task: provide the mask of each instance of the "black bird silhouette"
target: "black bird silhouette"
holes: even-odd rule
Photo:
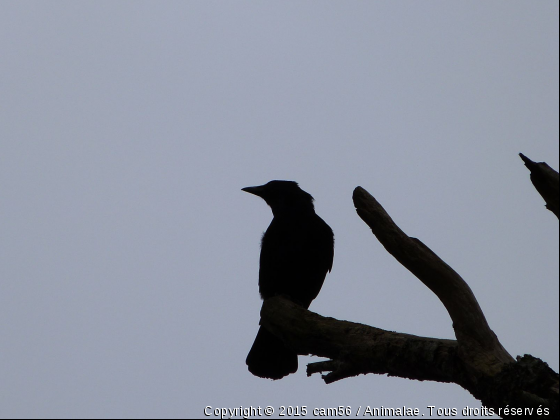
[[[300,188],[296,182],[275,180],[261,186],[243,188],[242,190],[263,198],[271,208],[274,218],[262,238],[259,277],[259,289],[262,300],[281,294],[307,309],[312,301],[316,298],[322,286],[327,272],[331,270],[334,256],[334,236],[331,228],[315,213],[312,196]],[[246,360],[250,373],[263,378],[278,379],[297,371],[298,366],[297,353],[287,348],[281,340],[261,326]]]

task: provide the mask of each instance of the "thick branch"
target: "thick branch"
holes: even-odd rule
[[[558,418],[558,375],[540,360],[527,355],[515,362],[504,364],[502,370],[493,376],[484,375],[474,378],[466,361],[459,357],[459,350],[457,341],[415,336],[387,331],[361,324],[324,317],[310,311],[280,296],[265,300],[261,312],[261,325],[283,340],[286,345],[301,354],[310,354],[330,358],[330,360],[308,364],[307,373],[330,372],[322,377],[327,384],[342,379],[367,373],[386,374],[410,379],[457,383],[482,401],[483,405],[494,409],[496,413],[506,407],[532,407],[536,416],[538,408],[548,410],[548,418]]]
[[[465,281],[447,264],[418,239],[407,236],[393,221],[377,200],[361,187],[357,187],[354,191],[353,198],[357,213],[372,230],[385,249],[435,293],[446,308],[452,320],[461,356],[470,359],[470,365],[481,367],[485,365],[487,374],[497,373],[503,364],[514,360],[501,345],[494,333],[490,328],[478,303],[472,291]]]
[[[535,162],[520,153],[520,157],[524,161],[525,165],[531,172],[530,178],[536,189],[544,199],[546,203],[546,208],[555,214],[559,219],[560,195],[559,189],[560,181],[560,176],[558,172],[552,169],[549,165],[544,162]]]
[[[323,377],[326,383],[361,374],[374,373],[420,380],[430,380],[442,382],[460,382],[461,369],[457,356],[457,341],[451,340],[428,338],[388,331],[361,324],[324,317],[309,311],[284,298],[278,296],[265,300],[261,312],[261,324],[285,342],[287,346],[302,354],[310,354],[333,359],[329,361],[310,364],[308,368],[308,374],[326,371],[332,372]]]

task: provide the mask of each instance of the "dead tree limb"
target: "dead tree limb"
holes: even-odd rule
[[[534,162],[521,153],[519,155],[524,162],[526,167],[531,171],[530,178],[534,186],[546,202],[546,208],[555,214],[559,219],[560,195],[560,176],[558,172],[553,169],[545,162]]]
[[[503,364],[514,360],[502,346],[494,333],[490,328],[480,307],[472,291],[466,282],[447,264],[442,260],[429,248],[418,239],[407,236],[394,222],[377,200],[361,187],[357,187],[354,191],[353,198],[357,213],[372,230],[374,234],[388,252],[432,290],[445,306],[453,322],[453,326],[459,347],[459,356],[475,369],[473,373],[480,371],[483,366],[487,374],[495,374],[502,368]]]
[[[532,409],[532,416],[526,413],[526,417],[537,417],[558,418],[558,375],[544,362],[529,355],[518,357],[516,362],[505,363],[501,371],[494,375],[479,375],[473,380],[472,370],[459,355],[457,341],[416,336],[388,331],[366,325],[324,317],[305,309],[281,296],[276,296],[265,301],[261,310],[261,324],[272,332],[300,354],[310,354],[330,359],[309,364],[307,370],[308,376],[321,372],[330,372],[321,377],[327,384],[343,379],[368,373],[385,374],[409,379],[456,383],[467,390],[485,406],[493,409],[495,414],[506,416],[502,411],[505,407]]]
[[[429,338],[393,332],[361,324],[324,317],[308,310],[282,297],[275,297],[265,301],[261,311],[261,324],[276,335],[281,337],[284,342],[300,354],[312,354],[323,357],[329,357],[330,361],[310,364],[307,371],[309,376],[314,373],[329,371],[323,378],[327,384],[348,377],[368,373],[387,374],[412,379],[445,382],[456,382],[460,368],[457,358],[457,341],[451,340]]]

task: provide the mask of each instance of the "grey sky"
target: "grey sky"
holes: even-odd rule
[[[316,210],[333,228],[336,238],[335,264],[311,310],[324,315],[418,335],[454,338],[449,316],[435,296],[386,252],[355,213],[351,199],[352,189],[360,184],[375,196],[407,234],[420,238],[467,280],[498,337],[512,355],[531,353],[559,370],[558,278],[558,221],[545,207],[517,153],[559,168],[558,1],[420,2],[219,2],[215,1],[163,2],[3,2],[0,17],[0,363],[0,417],[200,417],[205,407],[284,406],[418,407],[427,415],[427,407],[480,407],[480,403],[458,386],[367,375],[326,386],[318,376],[306,378],[304,364],[313,359],[301,357],[299,373],[275,382],[252,377],[243,363],[258,328],[260,304],[257,285],[259,241],[272,216],[265,203],[239,190],[275,179],[295,180],[316,198]]]

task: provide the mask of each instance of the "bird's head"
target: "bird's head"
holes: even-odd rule
[[[261,197],[271,208],[274,215],[291,214],[295,212],[300,213],[311,210],[314,211],[313,198],[310,194],[304,191],[298,186],[297,182],[291,181],[273,180],[264,185],[251,187],[242,188],[242,190]]]

